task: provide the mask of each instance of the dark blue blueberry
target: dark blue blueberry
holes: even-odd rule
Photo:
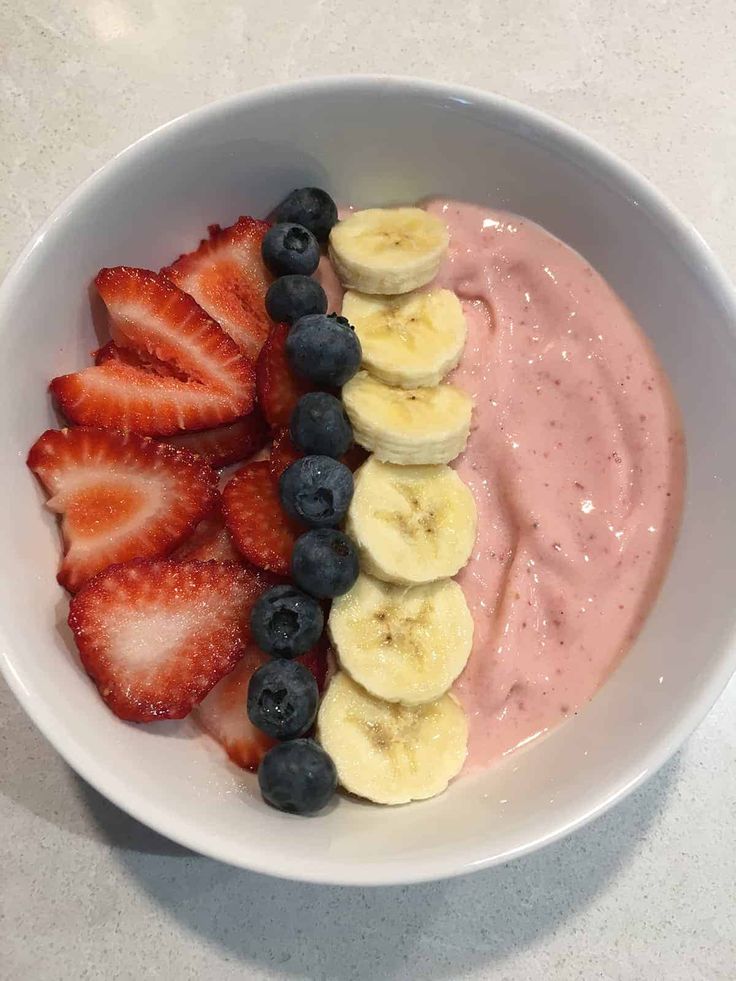
[[[308,276],[316,271],[320,258],[320,248],[316,238],[309,230],[300,225],[292,223],[281,223],[272,226],[265,235],[262,245],[262,257],[267,268],[276,276],[282,276],[290,274],[299,274]]]
[[[323,392],[310,392],[300,398],[291,416],[290,433],[292,440],[304,453],[338,457],[346,453],[352,444],[353,438],[352,428],[341,401],[334,396]]]
[[[312,455],[297,460],[282,473],[279,479],[279,488],[282,505],[289,515],[311,527],[327,527],[339,525],[345,516],[353,494],[353,475],[347,466],[331,457]]]
[[[352,587],[359,575],[359,562],[356,548],[351,539],[338,530],[331,528],[320,528],[308,531],[297,539],[293,551],[291,563],[291,573],[296,584],[307,593],[319,598],[330,598],[342,595]]]
[[[311,314],[299,318],[290,331],[286,343],[286,354],[292,368],[296,373],[321,385],[339,387],[346,383],[359,369],[362,357],[362,351],[359,339],[345,318],[333,315]]]
[[[262,651],[277,658],[292,658],[308,651],[321,636],[325,623],[321,607],[312,597],[289,585],[279,585],[262,594],[253,606],[250,619],[253,640]]]
[[[274,211],[274,220],[278,222],[293,222],[302,225],[311,231],[321,243],[326,241],[332,228],[336,224],[338,217],[337,207],[334,201],[327,192],[318,188],[308,187],[294,190],[287,197]]]
[[[317,713],[319,694],[315,677],[304,665],[296,661],[275,659],[259,667],[251,677],[248,688],[247,703],[248,718],[253,725],[270,737],[281,740],[292,739],[301,736],[311,728]]]
[[[327,309],[327,297],[320,284],[310,277],[302,275],[286,275],[274,281],[267,291],[265,301],[266,310],[270,318],[275,321],[290,324],[307,315],[314,314],[324,314]]]
[[[264,800],[273,807],[289,813],[304,815],[314,814],[327,805],[335,792],[337,784],[336,768],[331,758],[317,743],[309,739],[298,739],[277,745],[268,751],[261,762],[258,773],[259,786]]]

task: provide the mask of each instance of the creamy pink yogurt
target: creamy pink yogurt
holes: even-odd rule
[[[588,701],[633,641],[654,599],[670,557],[679,522],[683,490],[684,444],[678,414],[665,376],[650,345],[626,308],[603,280],[581,256],[529,220],[475,206],[436,200],[427,207],[447,222],[451,235],[450,251],[435,284],[454,290],[464,303],[469,329],[465,353],[451,380],[474,395],[474,423],[466,451],[454,464],[476,497],[479,519],[475,553],[459,577],[476,623],[472,656],[455,689],[471,721],[468,770],[483,766],[550,730]]]

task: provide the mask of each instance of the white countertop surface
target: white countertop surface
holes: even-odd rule
[[[676,758],[630,799],[574,837],[510,866],[447,882],[405,888],[335,889],[276,881],[229,868],[186,852],[128,818],[78,779],[37,733],[0,681],[0,979],[162,978],[450,979],[708,981],[736,978],[736,682]],[[149,128],[215,98],[271,82],[345,71],[413,74],[480,86],[526,102],[578,127],[638,167],[694,222],[734,276],[736,269],[736,10],[728,0],[650,0],[565,0],[465,3],[311,0],[268,3],[176,0],[0,0],[0,273],[51,209],[94,169]]]

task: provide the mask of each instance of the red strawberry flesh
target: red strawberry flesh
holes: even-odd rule
[[[257,407],[249,415],[223,426],[208,430],[178,434],[166,438],[165,442],[176,447],[184,448],[203,457],[214,467],[222,467],[248,459],[265,446],[270,436],[270,430]]]
[[[79,428],[45,432],[30,450],[28,464],[50,495],[47,506],[61,516],[61,529],[66,551],[57,578],[69,591],[75,591],[88,579],[108,566],[134,558],[152,558],[166,555],[189,536],[202,517],[210,511],[217,498],[215,473],[201,458],[142,437],[101,430]]]
[[[289,329],[286,324],[275,324],[271,330],[256,363],[256,383],[259,403],[266,419],[272,426],[288,427],[295,404],[303,394],[314,390],[314,386],[304,379],[299,378],[292,372],[286,357],[286,341]]]
[[[190,380],[232,393],[248,402],[253,395],[253,371],[251,361],[242,356],[236,344],[194,300],[165,277],[149,270],[121,266],[102,269],[97,276],[95,282],[108,310],[113,338],[121,340],[126,347],[131,347],[145,358],[173,365]]]
[[[238,550],[252,563],[259,568],[283,575],[288,575],[294,542],[302,530],[283,511],[279,498],[277,482],[274,478],[268,461],[260,461],[247,465],[239,470],[225,486],[222,492],[223,512],[228,529]]]
[[[233,339],[244,353],[255,359],[267,336],[271,323],[265,311],[265,295],[272,279],[261,258],[261,244],[270,224],[250,217],[241,217],[234,225],[223,229],[218,225],[210,225],[208,238],[203,240],[195,251],[181,256],[171,265],[163,269],[162,273],[193,298]]]
[[[109,362],[53,379],[50,388],[66,418],[75,424],[147,435],[171,435],[184,430],[202,430],[232,422],[250,410],[252,399],[177,378],[167,377],[117,361]]]

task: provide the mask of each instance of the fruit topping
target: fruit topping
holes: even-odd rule
[[[294,444],[306,454],[324,455],[339,458],[348,451],[353,441],[352,429],[341,400],[332,395],[324,392],[313,392],[302,395],[292,413],[290,424],[290,433]]]
[[[73,592],[92,576],[112,564],[136,558],[152,558],[167,555],[188,536],[216,502],[216,475],[204,460],[186,451],[173,448],[143,437],[103,430],[76,428],[45,432],[35,443],[28,456],[28,464],[50,495],[46,506],[61,517],[61,529],[65,552],[58,576],[60,583]]]
[[[408,706],[375,698],[352,680],[345,671],[340,671],[334,676],[322,701],[318,715],[317,731],[320,742],[335,764],[340,783],[348,791],[377,803],[402,804],[412,800],[429,798],[443,791],[449,782],[461,769],[467,753],[467,719],[461,706],[450,693],[434,701],[416,706]]]
[[[371,209],[355,212],[335,226],[330,235],[329,252],[334,268],[344,286],[370,294],[403,294],[429,283],[436,275],[449,243],[449,236],[445,224],[438,218],[419,208],[405,207],[388,209]]]
[[[310,276],[316,271],[320,260],[320,246],[314,235],[306,227],[294,223],[284,222],[272,226],[266,234],[262,244],[262,255],[265,264],[274,275],[279,276],[294,274]]]
[[[69,621],[85,668],[114,714],[129,721],[140,722],[184,717],[242,657],[250,636],[249,620],[251,607],[264,586],[258,575],[234,564],[138,560],[111,567],[89,581],[71,601]]]
[[[405,704],[420,704],[434,700],[446,692],[463,670],[471,652],[474,624],[461,587],[453,580],[445,579],[429,584],[410,587],[387,584],[362,573],[350,591],[336,599],[332,606],[329,619],[330,635],[342,667],[371,694],[388,701],[399,701]]]
[[[265,300],[266,310],[271,319],[276,322],[284,322],[290,325],[302,317],[311,314],[325,314],[327,309],[327,298],[323,289],[316,280],[304,275],[286,275],[276,280],[268,289]]]
[[[337,205],[327,192],[319,188],[306,187],[293,190],[275,210],[274,219],[278,222],[295,222],[309,229],[321,243],[326,241],[332,228],[336,224],[338,217]]]
[[[262,243],[269,226],[267,222],[249,217],[241,217],[233,225],[223,229],[217,224],[209,226],[209,237],[203,240],[195,251],[181,256],[171,265],[163,269],[162,273],[188,294],[210,315],[250,358],[256,359],[271,326],[264,310],[264,300],[271,278],[263,263],[261,253]]]
[[[356,581],[359,571],[359,566],[357,550],[351,539],[335,528],[319,528],[308,531],[297,539],[292,555],[291,572],[294,583],[308,593],[319,598],[330,598],[340,596],[349,591]]]
[[[277,481],[272,475],[269,461],[258,461],[239,469],[222,490],[222,507],[227,527],[238,550],[252,563],[258,567],[282,575],[288,574],[293,546],[300,529],[285,513],[280,503]]]
[[[278,744],[267,752],[261,763],[258,773],[259,786],[264,800],[274,808],[293,814],[310,815],[318,812],[328,804],[336,789],[337,778],[334,764],[323,748],[311,739],[300,739]]]
[[[353,475],[346,465],[328,456],[307,456],[296,461],[282,473],[279,479],[279,496],[285,511],[290,517],[311,527],[329,527],[339,525],[345,517],[353,495]]]
[[[305,734],[313,725],[317,712],[319,696],[317,683],[311,671],[299,662],[277,658],[260,666],[251,677],[247,695],[247,713],[252,724],[272,738],[280,740],[294,739]]]
[[[262,651],[276,658],[293,658],[306,652],[316,644],[322,634],[324,626],[324,618],[321,607],[316,600],[290,585],[283,584],[273,587],[263,594],[253,608],[250,620],[253,640]]]
[[[162,440],[170,445],[188,450],[201,456],[213,467],[223,467],[248,459],[265,446],[270,438],[269,428],[257,407],[248,415],[232,423],[206,430],[177,434]]]
[[[301,317],[293,326],[286,341],[286,353],[289,363],[296,374],[319,384],[336,388],[345,384],[359,369],[361,362],[361,344],[354,331],[344,318],[333,315],[313,314]]]
[[[436,385],[458,364],[466,342],[467,328],[462,307],[456,295],[448,289],[434,290],[398,296],[373,296],[352,291],[345,293],[342,306],[343,315],[349,319],[361,343],[363,365],[375,377],[387,384],[410,388]]]
[[[410,585],[454,576],[468,561],[474,545],[476,528],[476,508],[473,495],[454,470],[446,466],[402,466],[380,462],[373,456],[356,472],[354,495],[347,518],[346,531],[358,548],[362,570],[382,580]]]
[[[286,324],[276,324],[272,329],[258,359],[256,366],[256,380],[259,403],[267,422],[273,426],[284,427],[288,426],[294,409],[301,396],[312,389],[312,385],[307,381],[296,376],[290,367],[286,358],[286,341],[289,329]]]
[[[399,464],[447,464],[464,451],[470,431],[473,401],[469,393],[447,382],[436,386],[411,389],[390,387],[362,370],[343,387],[342,396],[346,412],[354,430],[356,442],[374,453],[378,460]]]

